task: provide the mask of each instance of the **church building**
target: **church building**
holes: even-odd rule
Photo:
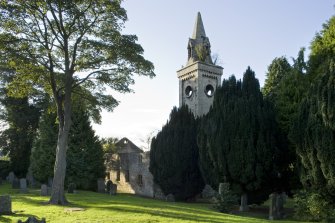
[[[198,12],[192,37],[189,39],[187,47],[188,53],[188,59],[185,67],[177,71],[179,82],[179,100],[180,106],[187,105],[196,117],[201,116],[206,114],[209,110],[213,102],[213,97],[217,87],[220,85],[223,68],[214,64],[211,57],[211,47],[209,39],[206,35],[200,12]],[[106,161],[106,165],[109,179],[116,184],[119,192],[131,193],[161,199],[167,199],[158,186],[154,184],[152,175],[149,170],[150,158],[149,152],[144,152],[128,139],[123,137],[116,145],[117,149],[116,154],[112,154]]]

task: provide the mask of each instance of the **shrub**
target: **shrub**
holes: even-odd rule
[[[10,162],[7,160],[0,160],[0,178],[5,179],[8,175],[11,170],[10,167]]]
[[[334,205],[333,205],[328,201],[320,194],[315,192],[310,192],[306,191],[302,190],[304,191],[300,191],[294,196],[295,206],[295,217],[302,220],[309,221],[318,221],[335,222],[335,213]]]
[[[224,213],[228,213],[232,211],[233,206],[238,204],[238,197],[234,194],[232,192],[229,187],[229,183],[221,183],[220,186],[219,190],[220,192],[216,197],[214,207],[219,210],[219,211]]]

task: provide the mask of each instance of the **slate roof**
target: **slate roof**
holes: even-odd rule
[[[117,153],[143,153],[143,150],[138,147],[131,141],[128,138],[124,137],[115,144],[117,149]]]

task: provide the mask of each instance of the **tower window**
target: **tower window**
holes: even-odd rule
[[[193,90],[191,86],[187,86],[185,90],[185,94],[187,98],[188,96],[188,98],[192,96],[193,92]]]
[[[205,89],[205,93],[208,97],[212,97],[214,94],[214,87],[213,86],[209,84],[210,85],[207,85]]]

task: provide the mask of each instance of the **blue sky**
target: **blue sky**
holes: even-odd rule
[[[140,147],[143,140],[153,131],[160,130],[167,120],[173,106],[178,106],[178,80],[175,72],[186,64],[187,54],[186,50],[188,39],[192,34],[197,12],[201,12],[206,33],[211,43],[212,53],[218,54],[220,61],[219,65],[223,67],[223,78],[227,78],[233,73],[238,79],[242,76],[248,65],[253,69],[262,86],[266,77],[266,71],[268,66],[275,57],[285,56],[289,59],[296,56],[301,47],[306,47],[308,52],[308,47],[316,33],[322,29],[322,24],[328,20],[334,13],[335,0],[255,0],[251,1],[243,0],[171,0],[167,1],[151,0],[127,0],[122,3],[128,14],[128,20],[125,24],[124,33],[137,35],[140,43],[144,49],[144,56],[154,63],[156,76],[153,80],[145,77],[135,77],[135,85],[131,88],[136,92],[124,95],[115,93],[113,94],[121,103],[112,113],[102,112],[102,125],[92,125],[100,137],[127,137]]]

